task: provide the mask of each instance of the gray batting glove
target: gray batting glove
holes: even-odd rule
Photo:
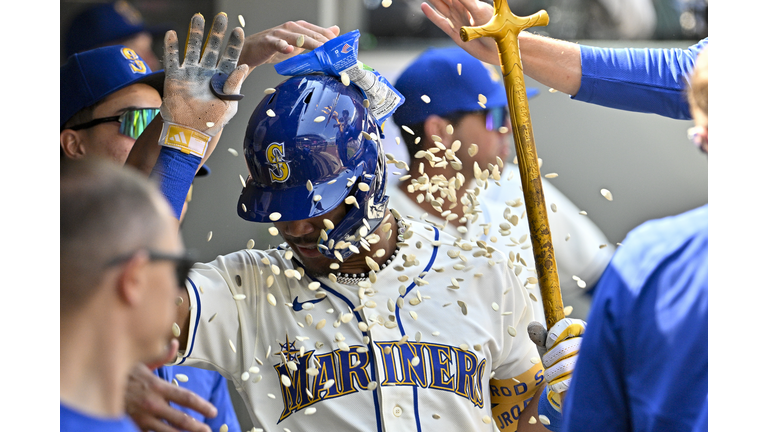
[[[163,101],[160,110],[163,120],[195,129],[211,136],[217,135],[237,111],[237,97],[248,70],[248,65],[236,66],[244,43],[244,34],[242,28],[237,27],[231,33],[226,47],[219,60],[219,55],[227,26],[227,15],[223,12],[216,15],[207,39],[203,45],[203,38],[205,22],[201,14],[195,14],[191,19],[183,64],[179,64],[178,38],[174,31],[167,31],[165,38],[164,64],[165,68],[165,77]],[[216,74],[218,79],[223,74],[228,77],[219,91],[224,97],[217,96],[211,88],[211,80]],[[228,94],[236,97],[227,98]]]

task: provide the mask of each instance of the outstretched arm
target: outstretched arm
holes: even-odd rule
[[[339,35],[339,27],[333,26],[326,28],[304,21],[291,21],[249,36],[245,39],[245,43],[240,57],[239,64],[249,65],[251,71],[256,67],[266,63],[276,63],[301,53],[305,50],[312,50],[320,46],[329,40]]]
[[[573,96],[578,92],[581,82],[581,62],[579,45],[569,42],[541,36],[524,31],[519,36],[521,59],[524,73],[544,85]],[[462,26],[481,26],[488,22],[493,14],[493,8],[490,4],[475,0],[432,0],[428,3],[422,3],[421,8],[427,18],[454,40],[456,44],[478,59],[487,63],[499,65],[498,49],[494,40],[490,38],[479,38],[469,42],[462,42],[459,32]]]

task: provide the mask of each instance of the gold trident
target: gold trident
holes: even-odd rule
[[[516,17],[510,10],[506,0],[494,0],[494,15],[488,23],[481,27],[462,27],[460,33],[461,39],[465,42],[481,37],[491,37],[496,40],[506,90],[523,191],[539,282],[546,319],[547,328],[551,328],[555,323],[564,318],[563,306],[556,264],[549,226],[529,111],[525,85],[519,50],[518,35],[522,30],[535,26],[546,26],[550,20],[544,9],[528,17]]]

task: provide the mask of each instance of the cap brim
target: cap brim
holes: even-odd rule
[[[338,176],[335,182],[315,185],[312,192],[303,186],[298,186],[287,189],[271,190],[265,190],[257,186],[250,177],[240,196],[238,206],[238,215],[243,219],[255,222],[271,222],[270,215],[276,212],[281,214],[280,221],[290,221],[307,219],[323,215],[341,204],[348,195],[352,187],[347,187],[348,180],[361,174],[351,170],[347,170]],[[246,210],[242,209],[244,203]]]

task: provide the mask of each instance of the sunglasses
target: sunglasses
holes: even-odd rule
[[[505,106],[500,106],[478,111],[458,111],[442,117],[452,123],[457,123],[464,116],[472,114],[479,114],[485,116],[485,126],[488,131],[497,131],[503,133],[509,132],[510,122],[510,118],[508,108]]]
[[[489,131],[498,131],[504,126],[508,132],[510,120],[510,118],[508,109],[505,105],[500,107],[495,107],[485,110],[486,116],[486,129]]]
[[[187,255],[176,255],[168,254],[151,250],[147,250],[148,255],[150,262],[159,261],[172,261],[175,265],[175,273],[177,280],[178,287],[184,287],[190,271],[196,261],[191,257]],[[118,265],[128,261],[134,257],[137,252],[132,252],[132,253],[116,257],[107,263],[107,267]]]
[[[95,119],[85,123],[69,128],[73,130],[78,130],[90,128],[103,123],[112,122],[116,121],[120,123],[119,131],[120,133],[133,139],[137,139],[159,112],[159,108],[136,108],[127,110],[120,115]]]

